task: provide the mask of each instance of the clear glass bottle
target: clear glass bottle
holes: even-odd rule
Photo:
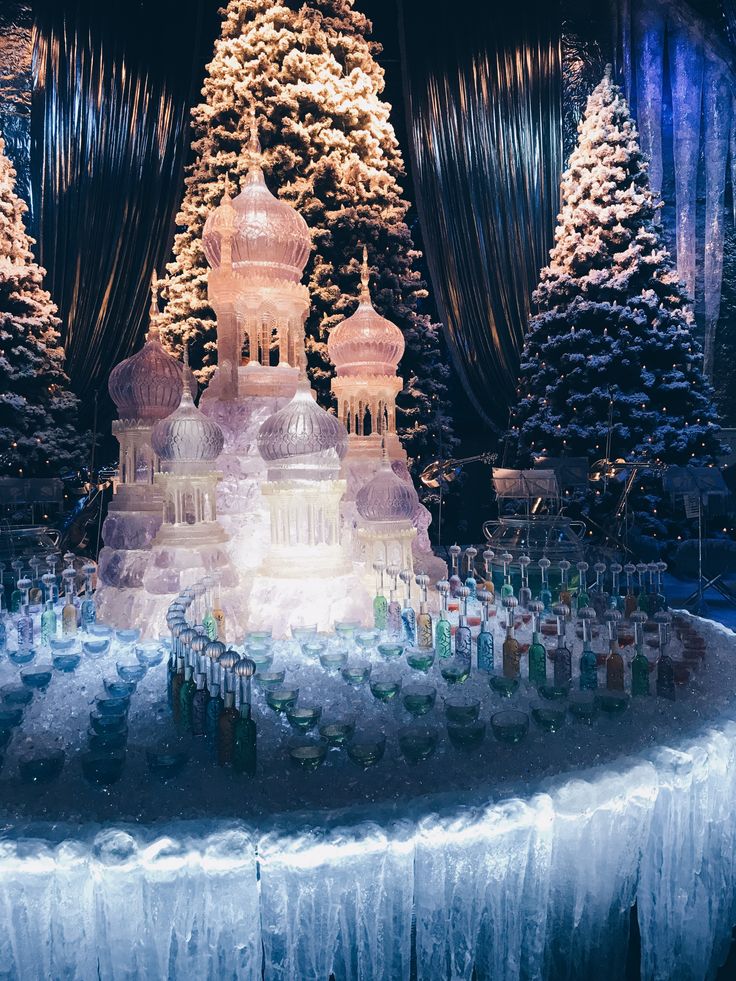
[[[191,714],[192,724],[191,731],[194,736],[204,736],[206,731],[206,714],[209,695],[206,685],[206,675],[202,672],[196,674],[195,689],[192,698]]]
[[[565,604],[555,604],[552,611],[556,618],[557,624],[557,646],[554,653],[553,670],[554,683],[555,687],[562,688],[570,685],[572,678],[572,654],[566,643],[566,622],[569,611],[569,607]]]
[[[477,549],[473,546],[468,546],[465,551],[465,557],[467,573],[464,584],[469,590],[469,599],[475,600],[477,595],[477,581],[475,575],[475,559],[477,555]]]
[[[383,575],[385,568],[385,562],[379,559],[373,563],[373,569],[377,573],[376,594],[373,601],[373,607],[374,627],[379,630],[385,630],[387,625],[388,603],[383,591],[384,587],[383,579]]]
[[[403,635],[403,625],[401,617],[401,605],[397,599],[399,567],[395,565],[391,565],[387,567],[386,572],[390,579],[390,590],[389,601],[387,609],[386,626],[389,636],[396,640]]]
[[[587,572],[589,567],[588,563],[584,561],[577,562],[578,578],[577,607],[580,610],[591,606],[590,598],[587,587]]]
[[[621,595],[620,586],[620,575],[623,570],[622,566],[618,563],[611,563],[610,568],[612,582],[609,600],[609,608],[613,609],[617,609],[624,614],[624,599]]]
[[[451,626],[447,614],[448,598],[450,590],[450,585],[448,580],[440,580],[437,584],[437,589],[440,596],[441,604],[440,617],[437,623],[435,634],[435,650],[438,658],[450,658],[452,655],[452,639]]]
[[[514,591],[510,573],[510,567],[513,557],[510,552],[504,552],[499,557],[503,566],[503,583],[501,591],[501,597],[502,603],[505,598],[514,597]]]
[[[570,612],[572,606],[572,596],[569,585],[568,579],[568,575],[571,564],[568,560],[564,559],[557,564],[560,571],[560,582],[558,596],[558,603],[566,606]]]
[[[428,602],[427,591],[429,583],[429,577],[423,573],[417,576],[415,581],[420,588],[420,610],[417,619],[417,647],[425,649],[433,647],[433,631],[432,619],[428,609]]]
[[[592,626],[597,617],[595,610],[587,606],[578,610],[578,619],[582,622],[583,642],[583,648],[580,660],[580,690],[596,690],[598,686],[597,665],[597,656],[593,650],[592,643]]]
[[[668,612],[661,611],[654,615],[658,626],[659,634],[659,655],[657,663],[657,672],[656,687],[658,696],[671,700],[675,700],[675,682],[674,663],[671,657],[667,652],[671,616]]]
[[[65,601],[62,610],[62,635],[66,637],[76,635],[77,631],[77,610],[74,600],[74,586],[76,579],[76,572],[72,569],[65,569],[62,575],[64,586],[64,591]]]
[[[31,577],[32,583],[29,593],[29,606],[36,607],[43,603],[43,589],[39,575],[39,568],[42,564],[42,559],[38,556],[32,556],[28,563],[32,571]]]
[[[416,646],[416,613],[412,605],[411,589],[412,581],[412,573],[410,569],[405,569],[400,572],[399,577],[405,587],[405,592],[401,614],[404,637],[408,644],[412,646]]]
[[[636,566],[632,563],[627,563],[624,567],[624,571],[626,579],[626,593],[624,599],[624,614],[627,619],[631,618],[631,614],[637,609],[637,601],[633,586],[632,578],[636,570]]]
[[[656,591],[656,612],[666,612],[668,608],[668,601],[664,589],[663,577],[668,567],[666,562],[660,560],[657,564],[657,573],[656,580],[657,584]]]
[[[506,635],[502,649],[503,676],[509,678],[518,678],[520,674],[520,655],[519,644],[515,637],[514,626],[515,609],[518,605],[518,600],[513,596],[507,596],[502,601],[507,611],[507,618]]]
[[[647,620],[647,614],[642,611],[634,611],[630,617],[634,627],[635,643],[636,652],[631,665],[632,676],[631,687],[633,696],[648,696],[650,692],[650,668],[649,661],[644,652],[644,634],[643,627]]]
[[[92,578],[96,571],[96,566],[90,563],[83,566],[82,571],[85,577],[84,594],[80,609],[81,619],[81,627],[86,632],[96,621],[96,606],[92,584]]]
[[[528,655],[529,673],[529,681],[532,686],[538,686],[546,684],[547,659],[547,651],[542,642],[541,625],[541,616],[544,611],[544,603],[540,600],[532,600],[528,607],[532,614],[533,624],[532,642],[530,646]]]
[[[451,561],[451,573],[449,581],[450,585],[450,594],[453,598],[456,597],[458,588],[462,587],[462,581],[458,573],[458,561],[462,550],[456,543],[448,548]]]
[[[523,609],[528,609],[532,598],[532,593],[529,587],[528,574],[528,567],[531,562],[531,558],[527,554],[522,554],[519,559],[519,563],[521,572],[521,585],[519,591],[519,606]]]
[[[468,661],[472,659],[472,636],[470,628],[467,624],[467,603],[470,591],[465,585],[458,588],[457,595],[460,602],[459,623],[455,633],[455,657]]]
[[[41,643],[45,646],[49,646],[49,641],[56,638],[57,634],[57,616],[54,607],[53,601],[49,599],[45,602],[45,607],[40,619],[41,631]]]
[[[495,603],[495,585],[493,581],[493,572],[492,563],[495,556],[494,550],[486,549],[482,554],[484,566],[485,587],[486,591],[490,593],[493,598],[493,602]]]
[[[548,580],[548,571],[551,565],[551,561],[546,557],[542,557],[538,563],[540,570],[540,575],[541,583],[540,585],[539,600],[543,603],[545,612],[550,612],[553,599]]]
[[[491,593],[485,590],[481,590],[477,594],[482,606],[482,621],[476,644],[477,660],[478,669],[490,673],[494,672],[494,638],[489,619],[489,608],[494,600]]]
[[[235,727],[239,717],[239,713],[235,707],[235,691],[226,690],[224,696],[224,705],[218,721],[217,742],[217,758],[219,766],[228,766],[233,765],[235,744]]]
[[[27,652],[33,649],[34,643],[34,625],[32,616],[30,614],[30,608],[28,600],[31,583],[30,579],[23,577],[18,580],[17,585],[21,592],[22,596],[22,602],[20,612],[16,622],[17,638],[17,647],[19,651]]]
[[[609,653],[606,659],[606,686],[609,691],[625,691],[624,674],[624,662],[618,646],[618,625],[622,617],[618,610],[606,610],[605,617],[608,631]]]

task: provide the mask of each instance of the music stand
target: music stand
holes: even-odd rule
[[[663,481],[664,488],[671,494],[672,498],[682,497],[687,518],[698,518],[698,581],[696,589],[684,601],[685,606],[690,607],[697,601],[696,611],[700,616],[706,612],[703,596],[706,589],[713,588],[730,603],[736,606],[736,595],[725,585],[722,572],[708,579],[703,573],[703,503],[707,505],[709,496],[727,497],[729,492],[719,469],[714,467],[673,466],[666,471]]]

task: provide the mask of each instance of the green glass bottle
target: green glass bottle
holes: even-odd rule
[[[381,559],[373,563],[373,567],[378,575],[376,594],[373,601],[373,607],[374,627],[379,630],[386,630],[388,612],[388,602],[383,592],[383,574],[385,567],[385,562]]]
[[[542,642],[541,636],[541,616],[545,609],[544,604],[540,599],[529,603],[528,609],[532,612],[533,624],[532,642],[528,651],[529,677],[530,684],[537,687],[546,684],[547,660],[547,652]]]
[[[41,641],[43,645],[48,646],[50,640],[56,638],[57,630],[57,616],[54,607],[53,600],[46,600],[44,611],[41,616]]]
[[[597,618],[595,610],[589,607],[584,607],[578,611],[578,618],[582,621],[583,639],[583,649],[580,660],[580,690],[596,690],[598,686],[597,667],[597,657],[592,648],[592,624]]]
[[[452,655],[452,641],[451,626],[447,614],[448,597],[450,590],[450,585],[448,580],[442,580],[437,583],[437,589],[441,599],[441,606],[440,617],[437,623],[435,633],[435,650],[438,658],[450,658]]]
[[[234,726],[234,737],[233,766],[235,771],[250,776],[255,776],[257,767],[257,735],[255,722],[252,717],[250,704],[244,701],[241,705],[240,714]]]
[[[649,661],[644,653],[643,626],[647,619],[647,615],[642,611],[635,611],[631,617],[634,627],[636,653],[632,662],[632,696],[648,696],[650,692],[650,668]]]
[[[514,591],[510,573],[510,564],[513,558],[510,552],[505,552],[500,555],[500,559],[503,565],[503,583],[501,591],[501,595],[502,603],[505,598],[514,597]]]
[[[212,682],[209,687],[210,697],[207,704],[205,724],[205,734],[208,738],[215,739],[217,735],[219,718],[224,708],[224,702],[220,694],[220,683]]]
[[[180,715],[180,723],[183,729],[188,732],[192,731],[192,713],[193,701],[196,690],[196,684],[193,677],[193,669],[188,664],[185,668],[184,680],[179,693]]]

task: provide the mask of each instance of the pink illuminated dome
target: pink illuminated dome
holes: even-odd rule
[[[229,238],[232,244],[239,232],[241,223],[239,214],[233,205],[230,193],[230,184],[227,178],[221,203],[207,216],[203,232],[203,248],[207,259],[211,267],[218,268],[222,260],[222,242],[225,237]]]
[[[250,138],[246,153],[248,168],[240,192],[231,202],[225,201],[208,217],[203,236],[203,246],[210,265],[216,268],[220,263],[220,246],[223,229],[232,234],[232,259],[234,267],[244,275],[253,274],[266,280],[300,282],[311,251],[311,240],[308,226],[300,214],[288,204],[273,195],[266,185],[261,164],[261,151],[257,133],[257,123],[252,115],[250,127]]]
[[[369,288],[369,274],[366,249],[364,247],[361,280],[361,289],[358,307],[354,313],[336,326],[330,333],[328,344],[329,357],[335,365],[338,377],[353,376],[380,376],[395,375],[398,364],[404,352],[405,343],[401,330],[390,321],[379,315],[373,306]]]

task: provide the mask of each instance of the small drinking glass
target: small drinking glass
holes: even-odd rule
[[[434,706],[436,699],[436,687],[425,684],[410,684],[403,687],[402,692],[402,697],[404,706],[409,713],[415,717],[419,717],[428,713]]]
[[[527,734],[529,727],[529,718],[526,713],[515,710],[504,710],[494,714],[491,718],[491,727],[494,735],[499,741],[509,744],[515,744],[521,741]]]
[[[399,730],[398,738],[400,750],[405,759],[412,764],[417,764],[429,758],[434,752],[437,746],[438,736],[436,730],[425,726],[413,725]]]
[[[347,745],[347,754],[351,761],[365,769],[376,764],[383,758],[385,751],[386,738],[384,732],[356,732]]]

